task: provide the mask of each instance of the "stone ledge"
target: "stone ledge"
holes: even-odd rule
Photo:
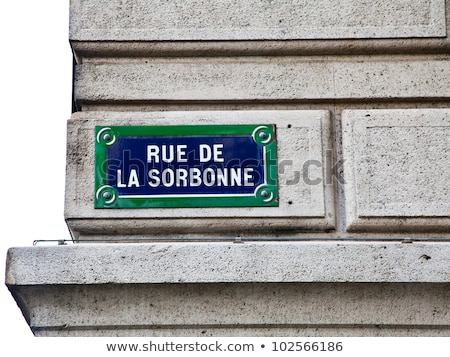
[[[171,283],[288,283],[367,282],[371,283],[384,282],[392,283],[407,282],[450,283],[450,243],[444,242],[403,243],[385,242],[331,242],[226,243],[150,243],[116,244],[79,244],[64,246],[43,246],[12,248],[8,251],[6,274],[6,284],[10,286],[84,284],[148,284]]]
[[[389,54],[418,54],[422,55],[428,53],[432,54],[439,53],[445,54],[450,52],[450,38],[438,38],[417,38],[397,40],[392,39],[337,40],[320,40],[262,41],[174,41],[151,42],[129,41],[81,41],[71,40],[70,43],[79,63],[89,60],[96,60],[100,58],[143,57],[210,57],[233,56],[277,56],[281,55],[290,56],[339,55],[355,55],[362,54],[366,55]]]

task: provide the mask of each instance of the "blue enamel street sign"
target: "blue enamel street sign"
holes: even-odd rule
[[[275,125],[187,125],[183,126],[96,126],[95,163],[95,208],[121,208],[232,207],[258,206],[267,207],[278,206],[276,140]]]

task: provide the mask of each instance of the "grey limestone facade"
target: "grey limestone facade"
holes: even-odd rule
[[[69,39],[74,53],[73,114],[68,120],[65,216],[74,244],[9,249],[5,280],[35,336],[450,336],[450,0],[320,0],[316,1],[258,0],[71,0]],[[95,209],[95,126],[235,125],[239,124],[272,124],[276,126],[279,205],[271,207],[191,207]]]

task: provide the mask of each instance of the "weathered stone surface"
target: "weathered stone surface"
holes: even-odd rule
[[[134,336],[165,336],[165,332],[172,330],[171,335],[209,335],[218,336],[220,332],[227,336],[252,336],[256,335],[275,336],[278,332],[282,337],[296,329],[301,337],[306,334],[305,328],[317,328],[315,335],[324,334],[329,327],[342,335],[341,328],[353,335],[371,335],[383,334],[382,328],[387,328],[394,337],[398,328],[404,336],[408,325],[408,336],[435,335],[431,329],[449,332],[448,310],[449,306],[449,284],[369,284],[365,283],[349,284],[292,283],[280,284],[267,283],[263,284],[253,283],[247,284],[227,283],[223,284],[140,284],[19,286],[14,291],[21,296],[26,305],[31,328],[38,335],[75,335],[80,334],[113,336],[118,332],[123,337],[129,329]]]
[[[286,336],[295,332],[299,335],[398,336],[443,336],[449,329],[450,275],[448,243],[316,243],[303,243],[115,244],[78,244],[70,246],[50,246],[9,249],[6,273],[6,283],[18,302],[33,332],[39,336]]]
[[[69,123],[65,214],[70,229],[76,239],[84,235],[103,237],[109,234],[117,237],[142,235],[147,236],[202,234],[206,233],[210,236],[235,236],[242,233],[259,235],[263,234],[268,235],[278,231],[315,230],[329,230],[334,228],[334,212],[332,180],[325,177],[326,151],[331,149],[329,115],[328,111],[250,111],[204,112],[117,113],[107,112],[77,113]],[[119,209],[94,209],[94,129],[95,125],[165,125],[208,124],[216,124],[273,123],[277,125],[279,207],[209,208]],[[314,160],[314,165],[310,165],[308,170],[304,173],[304,165],[309,160]]]
[[[121,41],[228,40],[258,40],[372,38],[441,37],[445,36],[445,0],[389,1],[385,0],[361,1],[318,0],[314,1],[290,1],[286,0],[272,1],[252,0],[243,2],[235,0],[178,0],[174,1],[104,0],[71,1],[71,9],[70,39],[80,41],[110,40]]]
[[[265,282],[269,283],[308,282],[334,283],[338,282],[403,283],[419,282],[438,283],[450,283],[450,244],[442,242],[438,243],[417,243],[369,242],[365,243],[345,242],[297,242],[221,243],[175,243],[91,244],[78,244],[70,246],[47,246],[10,249],[8,255],[8,267],[6,275],[6,284],[11,285],[92,284],[197,283],[227,283],[231,282],[248,283]]]
[[[448,232],[450,225],[450,111],[446,109],[426,109],[422,110],[390,110],[344,111],[342,115],[343,125],[343,144],[345,161],[344,165],[346,182],[345,189],[347,230],[352,231],[398,231],[406,233],[414,231],[441,231]]]
[[[227,327],[205,326],[190,326],[184,329],[179,328],[155,326],[132,328],[128,326],[115,326],[109,329],[87,328],[63,328],[59,327],[53,328],[33,328],[34,335],[38,337],[148,337],[150,336],[161,337],[240,337],[245,336],[258,337],[337,337],[448,337],[450,330],[442,326],[439,328],[427,326],[410,327],[387,325],[358,325],[358,328],[349,326],[323,325],[319,326],[315,325],[311,327],[303,325],[291,326],[272,326],[268,327],[260,326],[248,327],[237,323],[234,328]],[[386,301],[387,305],[391,301]]]
[[[139,63],[124,62],[114,63],[85,63],[78,66],[75,84],[75,98],[81,105],[85,102],[92,103],[139,103],[165,101],[191,102],[224,101],[238,103],[244,101],[291,101],[377,99],[440,98],[450,98],[450,66],[448,60],[418,60],[388,61],[381,59],[377,61],[370,60],[356,61],[352,59],[345,61],[312,61],[297,57],[271,58],[226,58],[155,59],[149,59]]]
[[[450,117],[449,14],[450,0],[319,0],[315,1],[211,0],[71,0],[70,41],[75,57],[74,98],[76,112],[69,122],[65,216],[76,245],[14,248],[7,253],[6,283],[36,336],[449,336],[450,330],[450,152]],[[94,209],[94,125],[234,124],[248,122],[277,124],[280,204],[278,208]],[[333,186],[332,157],[342,162],[346,181]],[[313,160],[307,171],[303,170],[306,161]],[[443,109],[406,110],[414,107]]]

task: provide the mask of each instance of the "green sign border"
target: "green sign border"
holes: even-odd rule
[[[277,162],[276,128],[275,124],[263,124],[253,125],[189,125],[175,126],[171,125],[165,126],[95,126],[95,179],[94,208],[125,208],[129,209],[142,208],[195,208],[218,207],[278,207]],[[224,136],[233,135],[251,136],[257,144],[264,146],[266,183],[256,188],[254,195],[237,195],[229,196],[215,195],[198,197],[194,195],[187,197],[180,196],[166,197],[133,197],[119,196],[115,188],[106,184],[107,148],[115,144],[119,137],[155,137],[208,136]]]

